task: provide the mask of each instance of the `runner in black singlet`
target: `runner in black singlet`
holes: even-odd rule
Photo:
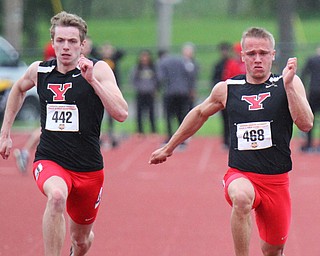
[[[229,117],[229,122],[231,143],[229,151],[229,169],[224,177],[225,193],[226,198],[232,207],[231,220],[231,227],[234,243],[235,255],[249,256],[249,245],[251,230],[251,210],[254,209],[256,213],[256,220],[261,240],[261,248],[263,255],[274,256],[283,255],[285,243],[287,239],[291,215],[291,207],[288,172],[292,169],[290,146],[290,142],[292,135],[293,123],[301,130],[305,132],[312,128],[314,118],[305,94],[304,85],[296,74],[297,66],[297,58],[289,58],[281,76],[271,73],[272,62],[275,58],[275,44],[273,35],[264,29],[253,27],[244,32],[241,41],[242,50],[241,56],[246,68],[246,75],[236,77],[216,84],[208,98],[191,110],[169,142],[161,148],[153,152],[149,160],[149,164],[158,164],[166,161],[168,157],[172,155],[175,148],[181,143],[197,132],[210,116],[225,108]]]
[[[43,227],[44,255],[61,255],[66,232],[64,213],[67,212],[70,218],[70,238],[72,243],[70,255],[75,256],[86,255],[93,241],[94,236],[92,228],[100,205],[104,178],[103,163],[99,142],[101,122],[103,117],[104,109],[117,121],[122,122],[126,120],[128,113],[128,107],[117,84],[113,73],[109,66],[103,61],[94,61],[82,55],[86,42],[87,25],[85,21],[77,15],[61,12],[51,18],[51,35],[52,45],[55,51],[56,59],[42,62],[38,61],[32,63],[24,75],[12,87],[8,100],[0,137],[0,154],[5,160],[9,157],[12,146],[10,131],[15,118],[23,102],[26,91],[36,85],[40,101],[41,113],[41,133],[40,142],[37,148],[33,168],[34,178],[39,188],[47,196],[47,203],[43,218]]]

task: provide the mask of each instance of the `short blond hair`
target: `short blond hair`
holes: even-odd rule
[[[77,15],[69,13],[62,11],[51,18],[51,23],[50,32],[51,38],[53,41],[55,34],[55,27],[59,26],[70,27],[75,27],[79,29],[80,40],[82,43],[85,39],[87,34],[87,24],[82,18]]]
[[[254,38],[261,38],[269,40],[271,43],[274,50],[275,45],[275,41],[274,37],[270,32],[263,28],[257,27],[251,27],[243,33],[241,40],[241,45],[243,50],[244,44],[245,39],[249,37]]]

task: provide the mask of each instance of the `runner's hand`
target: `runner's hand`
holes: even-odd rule
[[[165,162],[167,159],[167,157],[169,157],[173,154],[171,153],[167,153],[164,148],[163,146],[162,148],[161,148],[157,150],[152,153],[150,158],[149,160],[149,164],[157,164]]]
[[[0,155],[1,155],[3,159],[8,159],[8,157],[9,157],[12,146],[12,142],[11,138],[0,138]]]
[[[89,83],[94,79],[93,74],[93,62],[87,58],[86,58],[82,53],[78,61],[78,65],[81,71],[81,74]]]
[[[295,58],[289,58],[287,62],[287,64],[282,73],[285,86],[292,83],[297,70],[297,58],[293,57]]]

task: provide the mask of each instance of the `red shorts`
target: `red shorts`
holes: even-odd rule
[[[230,205],[233,205],[228,194],[228,185],[234,180],[238,178],[247,178],[252,184],[255,191],[255,200],[252,208],[255,209],[256,220],[260,236],[262,240],[272,245],[282,245],[286,242],[289,230],[291,218],[291,199],[289,189],[289,177],[288,173],[273,175],[268,175],[246,172],[242,172],[231,167],[224,176],[224,184],[225,196]]]
[[[66,182],[68,189],[68,196],[66,205],[67,211],[72,220],[78,224],[90,224],[95,221],[101,200],[103,181],[104,183],[104,174],[103,170],[91,172],[76,172],[65,169],[53,161],[45,160],[41,160],[33,163],[33,176],[41,192],[44,193],[43,186],[47,179],[53,176],[61,177]]]

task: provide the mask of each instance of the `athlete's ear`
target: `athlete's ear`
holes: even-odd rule
[[[244,62],[244,52],[242,50],[240,54],[241,54],[241,61]]]
[[[274,50],[272,59],[274,62],[275,59],[276,51]]]

